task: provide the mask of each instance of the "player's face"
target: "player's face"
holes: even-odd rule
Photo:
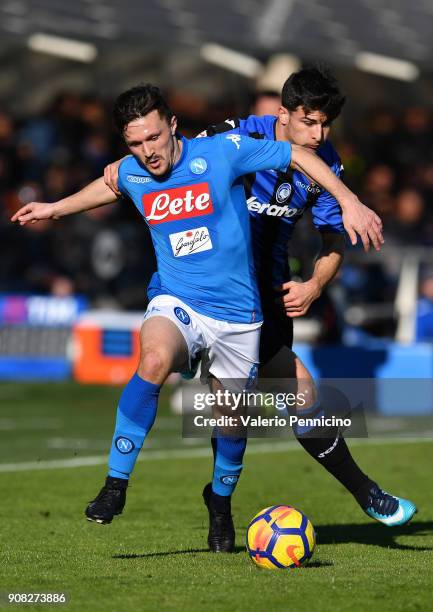
[[[294,144],[315,150],[328,138],[331,125],[324,113],[320,111],[305,111],[304,107],[299,106],[294,111],[290,111],[284,107],[280,107],[279,111],[280,137]]]
[[[179,153],[179,148],[176,136],[176,132],[177,122],[174,116],[169,124],[166,118],[161,118],[158,111],[154,110],[146,115],[133,120],[127,124],[124,130],[124,138],[127,145],[132,154],[144,165],[149,172],[157,176],[162,176],[166,174],[177,160]]]

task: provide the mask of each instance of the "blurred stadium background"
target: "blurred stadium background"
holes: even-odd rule
[[[272,113],[278,103],[278,94],[287,75],[306,62],[325,61],[333,69],[349,99],[331,135],[345,166],[347,183],[384,219],[386,244],[381,253],[364,253],[360,247],[349,248],[339,277],[305,319],[295,321],[297,350],[318,377],[432,378],[433,374],[433,72],[433,3],[429,0],[387,2],[383,0],[268,0],[222,0],[216,3],[187,0],[123,0],[77,0],[72,4],[45,0],[1,0],[0,5],[0,245],[0,380],[77,380],[83,383],[122,383],[134,369],[137,346],[136,334],[146,303],[146,284],[155,266],[147,230],[132,206],[124,202],[54,223],[39,223],[25,228],[13,227],[8,218],[21,205],[32,200],[54,201],[78,189],[101,174],[105,165],[126,152],[111,126],[110,107],[117,93],[140,81],[151,81],[162,87],[179,119],[182,133],[191,137],[212,122],[232,116]],[[307,279],[319,243],[308,217],[299,226],[289,255],[294,276]],[[378,406],[386,412],[432,414],[433,402],[424,394],[399,406]]]

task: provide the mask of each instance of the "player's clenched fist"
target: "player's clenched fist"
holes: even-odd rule
[[[11,222],[17,222],[21,225],[24,225],[28,223],[35,223],[40,220],[55,218],[54,209],[52,204],[46,203],[31,202],[31,203],[25,205],[18,210],[11,218]]]

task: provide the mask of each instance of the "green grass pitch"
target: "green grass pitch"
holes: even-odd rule
[[[351,496],[301,449],[289,444],[287,450],[268,444],[252,443],[232,506],[237,533],[237,549],[234,555],[215,555],[206,551],[207,515],[201,499],[202,486],[209,480],[212,459],[201,451],[205,441],[192,445],[181,441],[179,418],[170,416],[164,396],[158,421],[148,441],[148,459],[136,465],[124,514],[107,527],[87,522],[82,510],[100,487],[106,472],[104,464],[64,469],[34,469],[38,462],[105,457],[109,445],[119,388],[80,387],[71,383],[46,385],[3,384],[0,388],[0,430],[1,529],[0,592],[67,592],[70,601],[61,610],[225,611],[268,611],[425,610],[431,607],[433,547],[433,494],[432,479],[433,441],[353,444],[353,453],[363,469],[389,491],[414,500],[420,511],[408,526],[392,529],[373,522],[360,511]],[[248,558],[244,548],[245,531],[250,518],[263,507],[279,503],[297,506],[310,518],[316,530],[318,546],[309,565],[293,571],[267,571],[256,568]],[[31,461],[26,469],[11,465]],[[164,452],[177,454],[164,459]],[[44,608],[26,605],[27,610]]]

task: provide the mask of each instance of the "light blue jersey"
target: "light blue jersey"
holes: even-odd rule
[[[263,320],[252,252],[249,216],[242,179],[243,175],[268,169],[287,170],[291,160],[291,147],[288,143],[254,139],[236,134],[221,134],[212,138],[182,139],[182,155],[169,174],[161,178],[153,175],[132,156],[126,158],[119,166],[119,190],[131,198],[149,227],[156,254],[160,284],[158,293],[172,295],[179,298],[198,312],[216,319],[233,322],[248,323]]]

